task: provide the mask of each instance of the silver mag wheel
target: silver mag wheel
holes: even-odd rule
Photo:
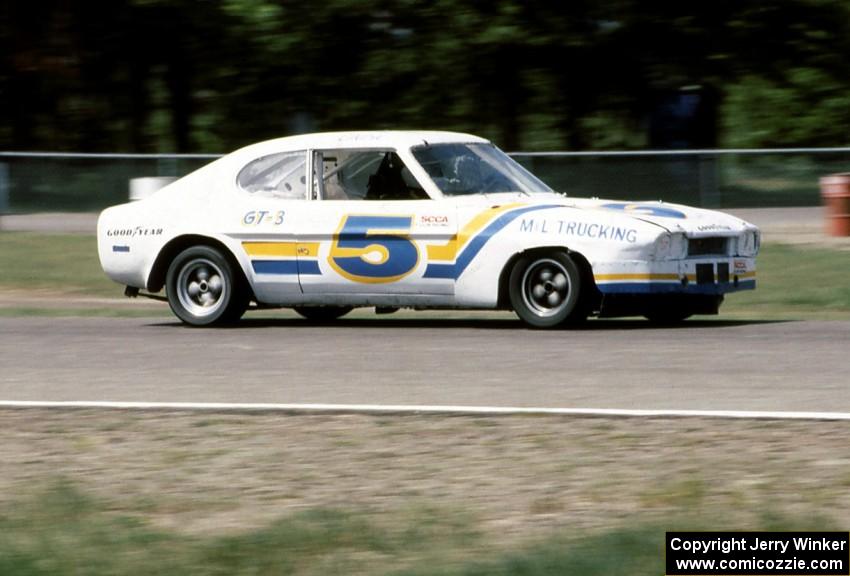
[[[185,323],[194,326],[203,326],[233,322],[239,319],[247,308],[248,300],[241,275],[237,275],[229,262],[219,250],[206,246],[196,246],[184,250],[173,260],[168,270],[166,282],[168,299],[172,311]]]
[[[561,252],[551,252],[544,254],[539,253],[521,257],[512,269],[509,281],[510,298],[512,306],[520,318],[527,324],[536,328],[550,328],[566,323],[574,323],[584,320],[587,315],[580,303],[582,290],[580,270],[568,254]]]

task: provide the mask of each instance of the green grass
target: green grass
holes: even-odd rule
[[[63,234],[49,235],[33,233],[0,232],[0,290],[45,291],[59,295],[80,296],[119,297],[122,293],[121,287],[108,279],[100,268],[95,236]]]
[[[72,484],[61,482],[45,492],[7,506],[0,514],[0,573],[18,576],[111,575],[192,575],[197,576],[369,574],[467,576],[542,576],[567,574],[598,575],[654,575],[663,573],[663,543],[665,530],[738,529],[795,530],[826,529],[824,519],[811,518],[803,522],[775,516],[764,516],[757,526],[739,527],[699,520],[673,520],[664,525],[624,521],[623,526],[587,535],[578,531],[553,533],[552,538],[512,550],[495,549],[468,525],[472,521],[427,508],[404,514],[385,510],[382,514],[321,509],[313,509],[291,514],[258,529],[225,535],[189,536],[155,528],[145,520],[109,512],[109,506],[81,493]]]
[[[720,318],[777,319],[850,317],[850,252],[824,248],[794,247],[776,244],[764,245],[758,260],[758,288],[754,291],[730,294],[722,308]],[[12,290],[24,292],[43,292],[55,297],[122,297],[122,287],[108,280],[99,266],[95,237],[82,235],[50,235],[6,232],[0,234],[0,290]],[[100,305],[63,307],[47,307],[29,303],[0,309],[0,316],[19,315],[47,315],[148,316],[167,314],[167,308],[119,308]]]
[[[777,244],[765,245],[757,260],[757,290],[730,294],[721,309],[721,315],[745,316],[749,318],[833,318],[850,316],[850,252],[823,248],[795,247]]]

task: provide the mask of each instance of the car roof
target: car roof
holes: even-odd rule
[[[487,143],[488,140],[469,134],[444,131],[348,131],[305,134],[269,140],[250,145],[236,151],[232,154],[253,156],[290,150],[349,148],[387,148],[402,149],[421,144],[459,143]]]

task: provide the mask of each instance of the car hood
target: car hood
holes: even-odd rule
[[[669,232],[682,232],[691,237],[724,236],[732,236],[747,230],[757,230],[756,226],[737,217],[718,211],[662,202],[633,202],[618,200],[571,198],[553,194],[539,194],[531,196],[522,194],[486,195],[490,202],[496,200],[539,204],[557,205],[578,210],[597,212],[602,216],[615,214],[655,225]]]

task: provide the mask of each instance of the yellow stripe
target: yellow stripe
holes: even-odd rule
[[[431,245],[427,246],[429,261],[454,261],[458,253],[474,235],[482,229],[497,215],[511,209],[525,205],[522,203],[515,203],[491,208],[480,213],[472,219],[456,234],[452,236],[446,244],[442,245]]]
[[[739,280],[745,279],[756,278],[756,271],[751,271],[747,272],[735,274],[731,274],[729,278],[734,278],[734,276],[737,276]],[[697,278],[696,274],[688,274],[687,277],[690,282],[696,282]]]
[[[243,247],[248,255],[253,256],[292,257],[314,257],[318,256],[319,242],[314,242],[243,242]]]
[[[597,274],[593,277],[598,281],[610,282],[613,281],[625,281],[644,280],[648,281],[653,280],[670,280],[679,281],[679,274],[667,274],[631,273],[629,274]]]
[[[247,253],[252,256],[266,256],[289,257],[295,257],[297,244],[294,242],[243,242],[243,246]]]
[[[669,280],[678,281],[681,277],[677,274],[663,274],[633,273],[631,274],[595,274],[594,277],[597,282],[635,281],[648,281]],[[756,271],[748,272],[737,274],[739,279],[756,278]],[[696,274],[687,274],[686,276],[690,282],[696,282]]]

